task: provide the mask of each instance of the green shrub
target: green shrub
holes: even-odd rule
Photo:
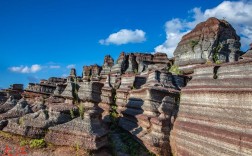
[[[44,139],[32,139],[34,140],[30,140],[29,144],[30,148],[42,148],[46,146],[46,141],[45,143]]]
[[[84,108],[83,104],[80,104],[79,107],[79,114],[82,120],[83,118],[84,120]]]
[[[23,117],[20,117],[18,121],[19,126],[20,125],[24,125],[24,121]]]
[[[70,114],[72,119],[75,118],[74,112],[73,109],[70,109]]]
[[[174,73],[172,74],[177,74],[178,75],[183,74],[181,70],[179,70],[179,67],[175,65],[172,65],[169,70],[169,72]]]
[[[213,48],[213,59],[214,63],[218,64],[222,63],[219,61],[219,53],[222,48],[222,45],[220,44],[218,44],[218,46]]]
[[[138,72],[138,70],[136,69],[134,69],[134,73],[137,74]]]
[[[29,145],[29,141],[27,140],[21,140],[20,142],[20,146],[24,146]]]
[[[192,49],[193,51],[194,49],[194,48],[198,43],[199,41],[192,40],[190,41],[190,45]]]

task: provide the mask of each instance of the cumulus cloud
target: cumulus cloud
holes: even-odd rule
[[[166,52],[169,56],[173,56],[173,53],[178,43],[183,35],[193,29],[198,23],[206,20],[211,17],[216,17],[220,19],[224,19],[228,21],[235,28],[237,32],[241,37],[242,50],[247,50],[248,46],[252,41],[252,5],[252,1],[247,1],[241,0],[243,1],[225,1],[221,3],[217,6],[213,8],[207,9],[203,11],[199,8],[195,8],[188,12],[192,15],[192,20],[184,19],[174,19],[167,21],[165,25],[166,37],[166,41],[162,44],[156,47],[155,50],[157,52]]]
[[[50,65],[49,68],[52,69],[57,69],[62,68],[58,65]]]
[[[41,65],[35,64],[30,67],[28,66],[22,66],[24,65],[18,66],[14,66],[9,68],[9,69],[11,72],[22,73],[35,73],[41,70],[42,69]]]
[[[113,44],[120,45],[130,43],[140,43],[146,41],[145,33],[146,34],[143,30],[141,30],[137,29],[133,31],[134,30],[125,29],[121,29],[121,30],[115,33],[108,35],[110,36],[106,39],[102,39],[98,42],[103,45],[108,45]]]
[[[66,68],[68,69],[75,68],[75,64],[70,64],[69,66],[68,64]]]
[[[189,32],[188,30],[188,26],[185,25],[185,22],[177,18],[166,22],[165,26],[166,36],[166,40],[163,44],[156,47],[155,50],[157,52],[163,52],[167,53],[168,57],[171,56],[173,56],[173,53],[176,47],[178,42],[181,40],[182,36]]]

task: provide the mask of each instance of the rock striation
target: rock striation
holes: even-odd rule
[[[215,63],[232,62],[237,61],[240,55],[240,37],[236,33],[235,29],[225,20],[220,20],[216,18],[212,17],[205,21],[200,23],[190,32],[182,37],[182,39],[179,43],[174,53],[175,59],[175,65],[179,67],[185,73],[192,73],[195,66],[198,65],[208,63]]]
[[[45,137],[46,141],[50,142],[56,145],[76,146],[91,150],[97,150],[102,147],[108,144],[107,135],[108,131],[104,128],[102,124],[101,117],[102,110],[98,107],[98,103],[101,102],[101,89],[104,85],[100,82],[96,81],[92,81],[86,80],[86,78],[84,75],[83,81],[79,83],[80,88],[78,90],[78,99],[80,100],[79,109],[79,113],[80,117],[74,119],[64,124],[54,126],[49,128],[49,133],[47,133]],[[96,77],[97,72],[96,68],[94,73],[92,69],[92,74],[93,72]]]
[[[177,111],[178,101],[180,89],[179,88],[184,86],[184,76],[176,76],[171,74],[166,71],[160,70],[162,71],[155,70],[148,73],[148,74],[146,83],[139,88],[140,89],[131,88],[135,80],[135,76],[125,75],[121,78],[125,78],[120,87],[117,91],[117,96],[116,103],[118,106],[117,110],[121,117],[119,121],[119,126],[128,131],[139,139],[140,142],[144,145],[151,151],[156,154],[161,155],[170,155],[171,151],[169,147],[169,135],[171,128],[171,118]],[[163,113],[166,108],[170,112]]]
[[[245,156],[252,155],[252,115],[252,98],[252,76],[252,60],[240,60],[242,61],[231,63],[226,63],[219,65],[207,65],[196,68],[192,80],[188,83],[186,87],[182,89],[178,116],[173,127],[172,134],[170,138],[172,149],[174,155],[199,155],[210,156],[214,155]]]
[[[10,119],[8,121],[8,125],[2,131],[9,132],[25,136],[32,138],[39,138],[44,137],[46,133],[48,128],[55,125],[64,123],[70,120],[71,119],[70,115],[64,114],[57,112],[49,111],[42,109],[34,113],[28,114],[18,118]]]

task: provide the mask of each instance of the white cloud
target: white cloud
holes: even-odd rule
[[[49,68],[53,69],[57,69],[62,68],[58,65],[50,65]]]
[[[163,52],[167,53],[168,57],[173,56],[173,53],[179,41],[181,40],[182,36],[188,33],[188,28],[183,21],[177,18],[166,22],[165,26],[166,36],[166,40],[163,44],[156,47],[155,50],[157,52]]]
[[[69,66],[68,64],[66,68],[68,69],[75,68],[75,64],[70,64]]]
[[[105,45],[114,44],[118,45],[130,43],[140,43],[146,41],[145,33],[146,34],[143,30],[141,30],[137,29],[133,31],[134,30],[125,29],[121,29],[121,30],[115,33],[108,35],[110,36],[106,39],[101,39],[99,42],[100,44]]]
[[[40,65],[36,64],[32,65],[31,67],[20,65],[22,66],[14,66],[9,68],[10,71],[18,73],[35,73],[41,70],[42,68]]]
[[[175,49],[182,36],[188,31],[194,28],[198,23],[206,20],[211,17],[216,17],[220,19],[224,19],[228,21],[235,28],[237,32],[241,37],[242,50],[246,50],[250,42],[251,44],[252,38],[252,1],[247,1],[241,0],[243,1],[225,1],[221,3],[217,6],[213,8],[207,9],[203,11],[199,8],[195,8],[188,12],[192,14],[193,20],[179,19],[174,19],[167,21],[165,26],[166,30],[166,40],[163,44],[156,47],[155,50],[157,52],[167,52],[168,56],[172,56]]]

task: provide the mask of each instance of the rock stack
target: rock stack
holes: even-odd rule
[[[117,99],[118,111],[121,115],[119,126],[128,131],[134,135],[151,151],[159,155],[170,155],[170,150],[168,142],[168,136],[171,128],[170,125],[169,117],[164,118],[162,112],[163,108],[170,107],[165,105],[171,105],[173,106],[168,114],[170,115],[172,111],[176,112],[175,107],[177,104],[179,96],[179,87],[186,85],[183,83],[178,84],[177,82],[184,82],[182,81],[174,81],[174,79],[184,79],[183,77],[175,76],[170,73],[163,71],[159,71],[156,70],[149,72],[146,84],[142,85],[140,89],[132,89],[126,87],[122,87],[123,89],[117,91]],[[126,85],[120,85],[123,86],[128,86],[134,83],[129,83],[131,79],[127,78]],[[168,147],[162,150],[166,145]],[[125,90],[122,94],[121,92]]]
[[[199,23],[192,31],[182,37],[182,39],[179,43],[174,53],[175,59],[175,65],[179,66],[180,69],[185,73],[192,73],[195,66],[198,65],[208,63],[217,63],[230,62],[237,61],[240,55],[240,37],[236,33],[235,29],[226,21],[217,19],[213,17],[204,22]]]
[[[102,70],[100,76],[101,74],[101,78],[102,80],[106,80],[107,78],[107,74],[108,76],[110,72],[113,65],[114,65],[114,61],[112,57],[110,55],[106,55],[104,59],[104,64],[103,62]]]
[[[101,116],[102,110],[98,107],[98,103],[101,102],[101,89],[104,85],[102,83],[95,81],[90,81],[86,80],[84,75],[83,80],[84,81],[79,83],[80,87],[78,91],[78,97],[81,102],[79,105],[79,111],[80,117],[74,119],[69,122],[49,128],[49,133],[45,136],[46,141],[50,142],[54,144],[59,145],[76,146],[91,150],[96,150],[106,145],[107,145],[107,130],[103,128],[101,121]]]
[[[108,75],[106,81],[105,80],[104,86],[101,90],[102,94],[101,95],[101,102],[99,103],[99,107],[103,109],[102,118],[104,122],[111,122],[110,116],[111,108],[112,105],[115,104],[115,90],[111,87],[109,81],[110,83],[110,75]]]

